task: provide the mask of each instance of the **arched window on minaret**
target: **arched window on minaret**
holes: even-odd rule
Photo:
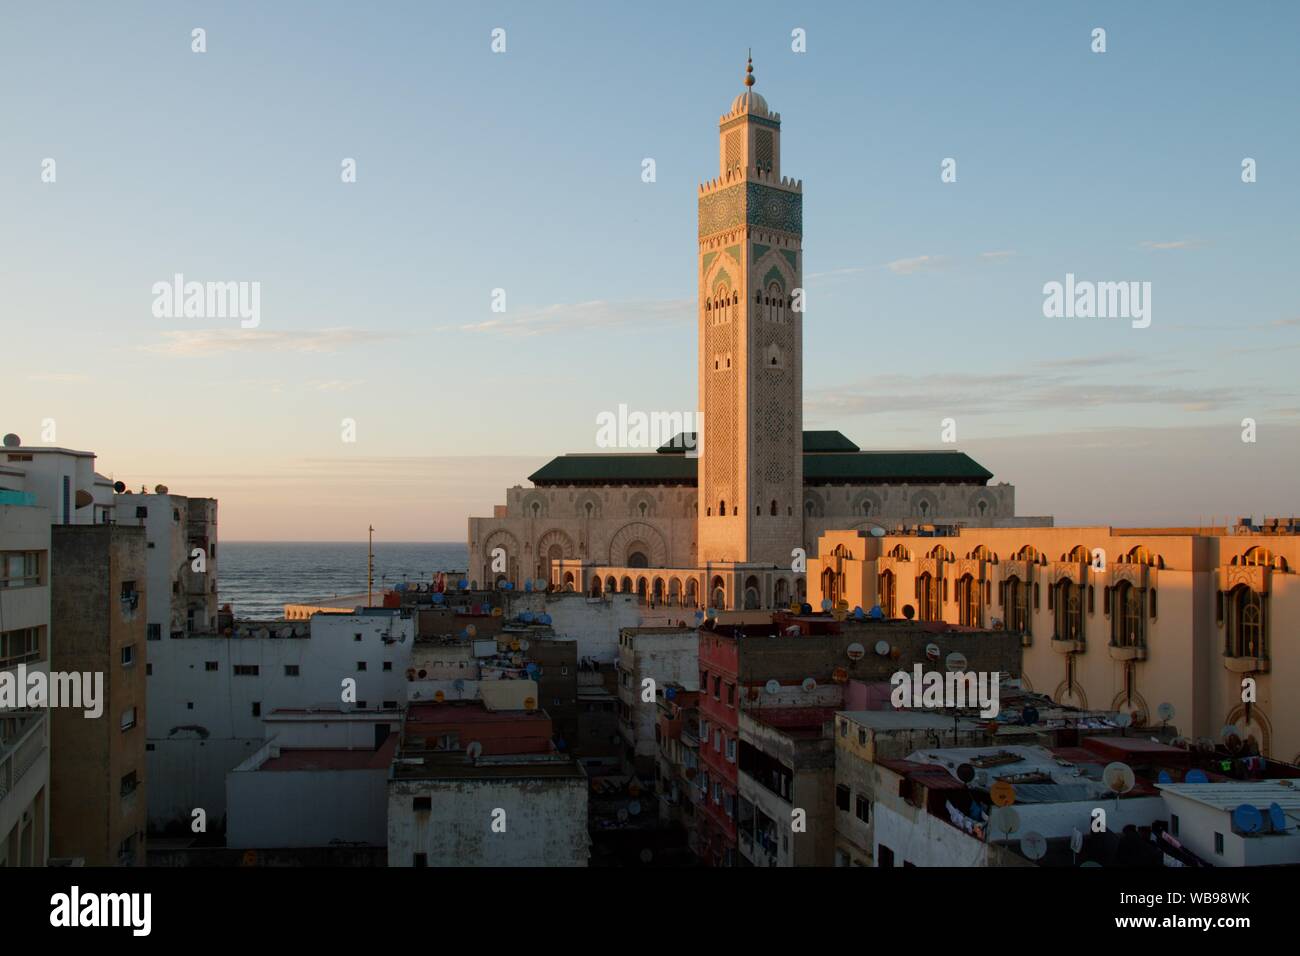
[[[767,299],[769,303],[768,319],[773,322],[779,322],[783,321],[783,299],[781,287],[775,281],[769,285]]]
[[[720,500],[719,512],[719,516],[726,516],[725,499]]]
[[[774,498],[770,504],[770,516],[776,516],[778,512],[777,507],[777,502]]]

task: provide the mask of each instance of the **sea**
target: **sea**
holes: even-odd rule
[[[367,587],[367,542],[242,542],[222,541],[218,564],[218,592],[220,604],[231,604],[238,618],[264,619],[280,617],[285,603],[306,603],[365,592]],[[464,542],[420,543],[374,543],[374,579],[376,592],[403,582],[428,582],[437,571],[465,571],[468,560],[467,546]]]

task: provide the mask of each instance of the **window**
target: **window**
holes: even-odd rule
[[[880,844],[877,851],[876,860],[878,867],[882,867],[894,868],[894,854],[891,848],[883,844]]]
[[[392,672],[392,661],[384,661],[382,665],[382,670],[386,672]]]
[[[855,815],[857,819],[865,823],[870,823],[869,815],[870,803],[863,795],[856,796]]]
[[[721,730],[715,730],[714,735],[714,748],[715,752],[721,752],[722,750],[723,735]]]
[[[24,629],[0,633],[0,667],[12,666],[27,660],[37,658],[40,652],[40,632],[38,628],[26,628]]]
[[[728,706],[734,707],[735,703],[735,692],[736,688],[734,684],[730,683],[727,683],[726,688],[726,702]]]
[[[259,665],[234,665],[234,676],[258,676],[260,672]]]
[[[982,627],[982,607],[979,583],[968,573],[959,579],[957,585],[957,598],[959,606],[959,623],[964,626],[975,627]]]
[[[1225,655],[1231,657],[1266,658],[1267,654],[1265,639],[1266,608],[1264,596],[1242,583],[1228,593],[1228,610],[1225,634]]]
[[[354,642],[359,642],[363,640],[363,636],[362,633],[354,633]]]
[[[146,519],[148,516],[148,508],[143,506],[137,506],[135,510],[135,515],[137,519]]]
[[[125,797],[133,793],[137,789],[138,783],[137,773],[133,771],[121,777],[120,784],[120,796]]]
[[[261,717],[261,702],[252,702],[251,707],[251,715],[254,717]]]
[[[136,583],[134,580],[122,581],[120,593],[120,598],[124,611],[135,611],[138,607],[139,599],[139,595],[136,589]]]
[[[354,703],[357,710],[365,710],[367,707],[367,701],[363,700],[359,700]]]
[[[1170,823],[1170,833],[1174,836],[1179,836],[1179,823],[1180,825],[1179,817],[1175,814],[1171,814]]]
[[[357,661],[356,664],[356,670],[359,672],[363,672],[367,670],[367,663],[364,661]]]
[[[415,853],[413,856],[413,866],[419,868],[428,868],[428,859],[426,853]]]
[[[917,580],[916,584],[917,590],[916,595],[919,600],[921,621],[938,621],[942,619],[939,582],[928,572],[924,572]]]
[[[151,623],[147,625],[147,640],[161,640],[161,625],[159,624]]]
[[[721,700],[721,678],[715,675],[713,678],[713,696],[715,700]]]
[[[215,672],[219,670],[219,662],[215,661],[205,661],[205,671],[210,672]]]
[[[187,710],[191,711],[194,710],[194,703],[191,701],[186,704]]]
[[[382,702],[382,708],[386,710],[396,710],[398,707],[396,700],[386,700]]]
[[[1143,612],[1142,591],[1126,581],[1110,589],[1110,603],[1112,646],[1140,648],[1145,646],[1145,616]]]
[[[35,551],[25,552],[0,552],[0,588],[13,588],[35,586],[40,584],[40,552]]]
[[[858,733],[858,740],[859,746],[865,746],[867,742],[867,731],[863,728],[859,728]]]
[[[123,646],[120,651],[121,663],[124,668],[133,666],[135,662],[134,644]]]
[[[132,707],[122,713],[120,723],[122,732],[130,730],[136,725],[137,719],[137,712],[135,707]]]
[[[413,812],[430,812],[432,808],[432,803],[431,796],[417,796],[413,798]]]
[[[729,738],[726,742],[726,757],[728,761],[735,762],[736,758],[736,738]]]
[[[1055,614],[1055,640],[1084,641],[1081,588],[1069,579],[1062,579],[1049,592],[1049,597],[1052,601]]]
[[[1223,834],[1219,832],[1214,832],[1214,852],[1219,855],[1223,855],[1224,851],[1224,839]]]
[[[284,665],[284,676],[289,677],[296,677],[300,675],[300,665]]]
[[[836,786],[836,805],[838,810],[847,812],[850,808],[850,802],[851,792],[848,786],[841,784]]]
[[[146,676],[152,676],[153,671],[152,670],[152,663],[146,663]]]

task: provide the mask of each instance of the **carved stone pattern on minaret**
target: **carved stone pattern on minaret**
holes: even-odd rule
[[[705,430],[704,451],[707,461],[708,486],[705,490],[705,508],[716,508],[720,500],[730,500],[735,506],[740,504],[736,499],[736,446],[738,426],[737,409],[737,367],[734,361],[732,369],[712,369],[713,356],[731,354],[735,360],[740,354],[736,346],[739,306],[729,306],[730,320],[720,324],[708,324],[706,334],[708,360],[704,372],[708,379],[708,400],[705,412]]]
[[[763,469],[762,480],[783,492],[778,498],[788,498],[792,492],[785,487],[793,478],[793,458],[802,450],[796,448],[791,408],[799,399],[794,393],[793,340],[791,321],[774,322],[759,318],[756,323],[757,328],[755,353],[751,360],[755,371],[754,383],[758,393],[756,403],[757,421],[753,423],[756,450]],[[764,364],[764,357],[771,345],[776,345],[785,359],[781,367],[771,367]]]
[[[768,228],[798,235],[802,235],[802,194],[754,182],[742,182],[699,198],[699,236],[704,237],[745,224],[754,227]]]

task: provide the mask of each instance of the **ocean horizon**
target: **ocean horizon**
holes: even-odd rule
[[[262,619],[282,616],[283,604],[319,601],[364,592],[367,586],[367,541],[224,541],[220,542],[217,571],[219,604],[231,604],[237,617]],[[399,584],[429,581],[438,571],[465,571],[469,552],[464,542],[374,542],[374,581],[376,591]]]

